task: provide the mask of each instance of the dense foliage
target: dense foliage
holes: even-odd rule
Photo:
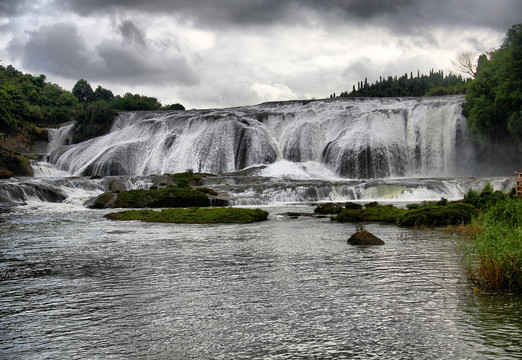
[[[354,84],[352,92],[344,92],[339,95],[342,97],[391,97],[412,96],[414,97],[444,95],[461,94],[465,93],[468,80],[459,75],[450,74],[445,76],[442,71],[435,72],[432,70],[429,75],[421,75],[418,71],[416,78],[412,73],[397,77],[389,76],[387,79],[381,78],[373,84],[369,84],[366,80],[357,84],[357,89]]]
[[[29,74],[24,74],[10,65],[6,67],[0,65],[0,127],[5,134],[14,131],[21,126],[23,122],[44,126],[53,126],[73,120],[74,113],[79,109],[77,98],[71,93],[54,84],[47,82],[45,75],[34,76]]]
[[[522,23],[514,26],[507,32],[507,36],[501,47],[497,50],[480,56],[475,79],[469,85],[466,97],[469,114],[468,120],[471,129],[481,140],[485,146],[488,140],[498,143],[503,143],[507,141],[514,141],[520,148],[522,144]]]
[[[10,65],[6,67],[0,65],[0,141],[3,137],[11,135],[15,136],[22,132],[26,132],[28,127],[51,127],[73,121],[77,124],[73,139],[76,143],[105,133],[109,130],[113,120],[118,111],[156,110],[185,110],[181,104],[174,104],[163,107],[157,98],[128,93],[122,96],[115,96],[111,91],[100,86],[93,90],[89,82],[81,78],[74,86],[72,91],[68,91],[55,84],[48,82],[45,75],[34,76],[30,74],[24,74]]]

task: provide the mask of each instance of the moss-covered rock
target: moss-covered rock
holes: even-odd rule
[[[108,192],[100,195],[85,205],[91,208],[163,208],[194,207],[223,206],[229,206],[227,199],[219,199],[218,194],[215,190],[205,187],[193,189],[190,186],[200,183],[205,176],[210,176],[207,174],[195,174],[189,171],[184,173],[163,175],[152,175],[153,183],[158,183],[159,185],[152,185],[149,189],[125,190],[125,185],[120,179],[113,179],[108,182]]]
[[[353,245],[383,245],[386,243],[385,242],[376,236],[365,230],[360,230],[362,231],[358,231],[352,235],[351,236],[347,241],[348,244]]]
[[[106,208],[111,206],[115,199],[116,195],[116,194],[109,192],[105,192],[94,199],[91,203],[87,203],[86,206],[90,208],[97,209],[101,209]]]
[[[426,226],[430,227],[452,225],[465,224],[470,222],[472,218],[478,214],[478,210],[473,206],[469,204],[459,203],[450,203],[445,206],[440,206],[440,205],[424,207],[410,210],[398,217],[397,222],[400,226]]]
[[[314,209],[314,213],[319,214],[325,214],[323,215],[330,214],[338,214],[343,210],[343,206],[339,204],[331,203],[325,203],[318,206]]]
[[[392,205],[373,205],[364,209],[344,209],[336,216],[331,219],[340,222],[373,222],[396,223],[398,217],[402,215],[406,210],[398,208]]]
[[[347,202],[344,207],[346,208],[344,209],[362,209],[363,207],[362,205],[357,203],[351,202]]]
[[[187,187],[196,186],[200,185],[203,179],[208,176],[212,176],[212,174],[202,173],[195,173],[191,171],[187,171],[183,173],[169,174],[172,181],[179,187]]]
[[[105,217],[112,220],[136,220],[148,222],[179,223],[209,224],[210,223],[248,223],[267,220],[268,216],[268,212],[258,209],[226,208],[212,208],[206,209],[192,208],[186,209],[167,209],[159,211],[149,210],[133,210],[107,214]]]
[[[7,178],[13,176],[33,176],[33,171],[29,163],[29,160],[21,154],[13,151],[8,150],[4,148],[0,148],[0,174],[3,178]]]
[[[153,208],[178,207],[203,207],[210,206],[211,204],[210,200],[206,194],[199,191],[188,188],[167,187],[167,188],[152,190],[136,190],[124,191],[117,194],[117,197],[114,203],[114,207],[121,208],[144,208],[148,207]]]
[[[197,187],[196,190],[204,193],[209,195],[216,196],[219,194],[213,189],[206,187]]]

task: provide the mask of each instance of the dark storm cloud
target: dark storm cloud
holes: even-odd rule
[[[501,30],[521,21],[522,1],[516,0],[493,1],[489,0],[320,0],[259,0],[255,1],[233,0],[111,0],[55,0],[62,8],[70,10],[86,17],[95,13],[105,13],[133,11],[152,14],[169,14],[177,16],[181,19],[190,19],[202,27],[221,27],[271,24],[278,23],[282,24],[303,23],[310,21],[310,10],[313,14],[314,25],[330,26],[347,21],[363,26],[368,25],[386,27],[395,32],[406,32],[420,26],[446,26],[473,25],[490,27],[497,30]]]
[[[145,45],[145,35],[132,21],[128,20],[124,20],[118,27],[119,30],[124,38],[127,42],[136,43],[143,45]]]
[[[268,0],[249,1],[239,0],[180,0],[176,1],[164,0],[147,0],[143,1],[137,0],[93,0],[89,1],[79,0],[55,0],[57,4],[65,10],[71,10],[83,16],[102,13],[118,13],[130,11],[135,11],[139,13],[179,15],[182,20],[190,20],[197,21],[199,26],[205,26],[212,27],[225,24],[267,24],[276,22],[281,19],[287,17],[290,6],[294,1]]]
[[[76,79],[82,77],[91,80],[107,80],[137,84],[158,83],[167,83],[189,85],[194,85],[199,82],[199,78],[181,54],[167,54],[147,44],[145,36],[131,21],[123,21],[118,28],[121,33],[123,40],[105,40],[94,49],[90,49],[74,24],[64,23],[50,25],[29,33],[29,39],[24,45],[15,40],[9,47],[10,52],[19,59],[26,68]]]
[[[1,0],[0,3],[0,16],[10,17],[21,13],[25,13],[28,9],[28,5],[31,1],[23,0]]]
[[[17,55],[21,57],[24,64],[30,68],[38,68],[42,71],[69,76],[77,75],[79,69],[81,69],[81,73],[89,72],[91,67],[88,56],[85,52],[85,43],[74,25],[70,24],[60,23],[44,27],[37,31],[29,33],[29,39],[23,48],[18,47],[19,52]]]
[[[96,51],[102,61],[101,65],[96,66],[92,74],[92,78],[103,78],[135,84],[160,83],[174,83],[186,85],[195,85],[199,83],[199,78],[183,56],[179,55],[171,55],[167,57],[156,57],[149,51],[147,47],[135,48],[112,42],[107,41],[97,46]]]

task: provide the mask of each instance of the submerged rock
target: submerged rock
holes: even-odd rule
[[[385,245],[384,241],[369,232],[365,230],[361,230],[363,231],[358,231],[351,236],[348,240],[347,243],[351,245]]]

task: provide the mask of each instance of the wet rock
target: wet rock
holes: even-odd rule
[[[366,230],[361,230],[363,231],[358,231],[351,236],[348,240],[347,243],[351,245],[382,245],[386,244],[380,239]]]
[[[113,179],[109,182],[108,187],[109,191],[113,192],[117,192],[126,191],[127,189],[125,185],[122,180],[118,179]]]
[[[96,209],[101,209],[111,207],[116,199],[116,195],[110,192],[105,192],[92,200],[88,201],[85,205],[89,208]]]
[[[0,173],[4,179],[14,176],[33,176],[33,172],[28,159],[19,153],[2,148],[0,148]]]

